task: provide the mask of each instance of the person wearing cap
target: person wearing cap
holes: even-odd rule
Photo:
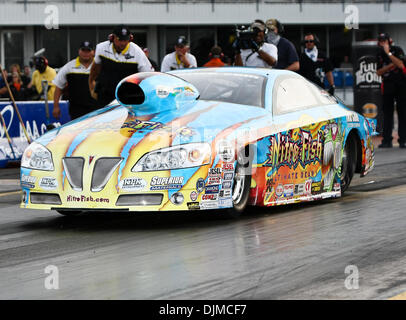
[[[100,107],[107,105],[115,99],[115,90],[118,83],[124,78],[132,74],[140,72],[153,72],[154,70],[147,57],[139,46],[132,42],[133,37],[128,27],[120,25],[114,28],[113,33],[109,36],[109,40],[99,43],[96,47],[94,62],[91,68],[89,78],[89,86],[92,96],[96,98]]]
[[[330,60],[325,53],[316,46],[319,42],[317,36],[312,33],[307,33],[304,38],[305,49],[300,56],[299,60],[300,66],[299,72],[302,76],[316,84],[322,88],[325,88],[324,81],[325,76],[329,84],[328,92],[332,95],[334,95],[335,89],[334,80],[332,72],[333,70],[333,66]]]
[[[242,49],[238,38],[233,45],[236,52],[235,61],[235,66],[240,66],[261,67],[270,68],[276,65],[278,58],[278,51],[276,46],[272,44],[265,42],[265,32],[266,28],[264,22],[257,20],[251,24],[250,29],[254,32],[254,36],[251,42],[252,48],[248,49]]]
[[[27,87],[31,92],[31,94],[37,95],[37,99],[44,100],[44,96],[42,90],[42,80],[48,80],[48,90],[47,99],[52,101],[54,94],[55,90],[55,86],[52,82],[56,76],[56,71],[48,65],[48,60],[43,56],[35,57],[34,60],[35,69],[36,69],[33,73],[31,83]]]
[[[266,26],[268,30],[266,41],[273,44],[277,46],[278,52],[278,60],[274,68],[277,69],[282,69],[294,71],[298,71],[300,67],[298,54],[293,44],[287,39],[281,36],[280,34],[283,33],[283,25],[276,19],[268,19],[266,22]]]
[[[402,48],[392,45],[392,40],[387,32],[378,34],[378,45],[380,49],[377,55],[377,75],[382,77],[383,110],[383,136],[382,143],[377,147],[382,148],[392,148],[393,115],[394,111],[394,103],[396,100],[396,108],[398,115],[398,132],[399,138],[398,140],[400,148],[406,148],[406,79],[405,56]]]
[[[189,44],[184,36],[180,36],[177,40],[175,47],[175,51],[166,55],[162,61],[161,66],[161,72],[166,72],[172,70],[197,67],[197,61],[194,55],[189,53]]]
[[[222,52],[222,48],[218,46],[213,46],[211,49],[209,56],[210,60],[205,64],[204,63],[203,67],[222,67],[226,64],[221,60],[222,55],[223,56]]]
[[[61,112],[59,104],[59,101],[64,90],[66,87],[68,89],[69,103],[69,113],[72,120],[77,118],[90,112],[97,109],[97,102],[91,96],[88,84],[89,76],[94,57],[94,49],[92,44],[88,41],[84,41],[80,45],[78,52],[78,57],[70,61],[61,68],[53,82],[56,87],[53,99],[54,103],[52,114],[56,119],[60,118]]]

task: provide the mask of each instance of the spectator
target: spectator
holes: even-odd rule
[[[353,67],[352,63],[349,61],[349,57],[350,56],[346,55],[345,54],[344,59],[342,63],[341,61],[340,68],[347,69],[352,69]]]
[[[8,97],[8,91],[6,86],[6,82],[8,77],[7,70],[3,69],[4,73],[6,77],[6,81],[4,78],[3,80],[3,76],[0,72],[0,98],[4,98]]]
[[[33,74],[31,82],[28,86],[29,89],[32,89],[37,96],[37,99],[43,100],[44,96],[42,90],[42,80],[47,80],[48,84],[48,90],[47,99],[52,101],[54,94],[55,86],[52,82],[56,75],[56,71],[52,68],[48,66],[48,61],[45,57],[41,56],[42,57],[34,57],[34,64],[36,69]]]
[[[27,85],[31,82],[32,72],[31,74],[31,69],[28,65],[24,66],[24,70],[22,80],[26,87],[27,86],[29,86]]]
[[[251,41],[252,48],[248,49],[242,49],[240,39],[237,39],[233,45],[236,51],[235,62],[235,66],[242,66],[263,67],[270,68],[276,64],[278,55],[276,46],[265,42],[265,25],[259,22],[255,22],[251,24],[250,29],[254,32],[255,36]]]
[[[300,67],[298,55],[294,46],[289,40],[285,38],[280,35],[284,32],[284,28],[282,24],[276,19],[268,19],[266,22],[266,26],[268,30],[266,41],[277,46],[278,52],[278,60],[274,68],[277,69],[282,69],[294,71],[298,71]]]
[[[223,56],[224,58],[221,47],[217,46],[213,46],[209,55],[209,59],[210,59],[207,63],[202,66],[205,67],[222,67],[226,64],[222,61]]]
[[[306,78],[311,81],[323,88],[324,88],[324,77],[327,77],[328,82],[330,86],[328,92],[333,95],[335,90],[334,79],[332,73],[333,67],[330,61],[327,57],[325,53],[319,50],[315,44],[319,42],[317,37],[313,33],[309,33],[304,36],[305,50],[300,56],[300,68],[299,73]]]
[[[69,113],[72,120],[77,118],[90,112],[97,109],[97,101],[91,97],[89,89],[89,76],[94,57],[94,49],[92,45],[89,41],[83,41],[80,45],[78,52],[78,57],[65,64],[59,71],[53,82],[56,87],[54,95],[54,105],[52,115],[53,113],[54,118],[60,118],[61,112],[60,113],[59,101],[64,90],[67,86],[69,93]]]
[[[15,71],[12,74],[12,79],[10,85],[10,89],[15,100],[25,100],[25,89],[19,73]]]
[[[99,107],[103,107],[115,99],[115,90],[118,83],[124,78],[134,73],[148,71],[154,71],[151,64],[142,50],[139,46],[132,42],[133,38],[130,29],[122,24],[114,28],[113,33],[109,36],[109,40],[99,43],[96,47],[94,62],[91,68],[89,78],[89,87],[92,97],[96,99]]]
[[[148,59],[155,71],[159,71],[159,68],[157,63],[149,57],[149,53],[150,53],[148,48],[143,48],[143,52],[144,52]]]
[[[398,115],[398,122],[399,148],[406,148],[406,70],[404,61],[405,57],[402,48],[392,45],[392,40],[388,33],[381,33],[378,37],[378,44],[380,50],[377,56],[377,74],[382,77],[383,109],[383,114],[384,118],[383,125],[383,138],[382,143],[377,147],[382,148],[392,148],[392,138],[393,123],[394,103],[396,100],[396,108]]]
[[[166,55],[162,61],[161,66],[161,72],[166,72],[172,70],[197,67],[197,62],[195,56],[194,56],[188,52],[189,48],[189,44],[184,36],[180,36],[177,41],[175,45],[175,51]]]

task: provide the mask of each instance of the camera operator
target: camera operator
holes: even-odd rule
[[[237,32],[238,36],[233,45],[236,51],[235,62],[236,67],[237,66],[264,67],[269,68],[275,65],[277,61],[278,54],[276,46],[265,42],[265,25],[258,22],[253,22],[248,31]]]
[[[377,147],[382,148],[392,148],[392,134],[393,124],[394,102],[396,99],[396,107],[398,115],[398,122],[399,148],[406,148],[406,71],[404,59],[405,59],[403,50],[400,47],[392,45],[392,40],[388,33],[382,33],[378,35],[378,45],[381,49],[377,55],[377,74],[382,77],[383,111],[384,115],[383,128],[383,138],[382,143]]]
[[[295,48],[293,44],[287,39],[279,35],[284,32],[284,28],[282,24],[276,19],[268,19],[266,22],[266,26],[268,30],[266,41],[277,46],[278,52],[278,59],[277,63],[274,68],[277,69],[282,69],[294,71],[299,71],[299,58]]]

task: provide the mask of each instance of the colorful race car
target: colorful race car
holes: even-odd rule
[[[254,68],[229,67],[179,70],[168,73],[138,73],[121,80],[116,89],[116,100],[107,106],[49,132],[35,141],[25,150],[21,164],[22,207],[32,209],[52,209],[69,216],[84,211],[108,210],[145,211],[200,210],[226,208],[225,212],[233,216],[240,214],[247,205],[270,206],[340,196],[348,187],[355,172],[364,177],[374,166],[374,149],[371,137],[376,134],[375,120],[367,119],[349,109],[334,97],[297,74],[289,71]]]

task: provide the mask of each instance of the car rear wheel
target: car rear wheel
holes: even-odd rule
[[[251,183],[251,163],[249,155],[244,158],[240,152],[237,161],[237,165],[235,171],[233,184],[232,195],[233,208],[228,210],[228,216],[233,218],[237,218],[242,214],[248,203],[249,198],[249,194]]]
[[[341,177],[340,175],[341,193],[343,194],[348,188],[350,184],[354,174],[355,168],[356,155],[355,144],[354,140],[351,136],[347,139],[343,153],[341,165]]]

